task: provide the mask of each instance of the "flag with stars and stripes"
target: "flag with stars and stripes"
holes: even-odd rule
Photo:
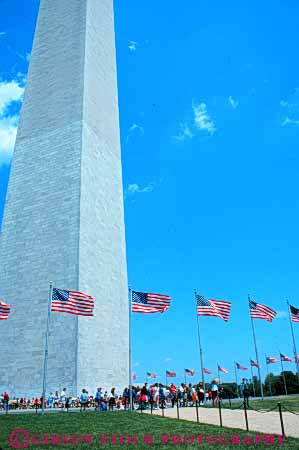
[[[299,364],[299,354],[296,354],[295,357],[295,362]]]
[[[81,292],[73,291],[69,291],[53,288],[51,308],[51,312],[58,312],[81,316],[93,316],[94,304],[94,297],[88,295]]]
[[[250,314],[252,318],[265,320],[271,323],[276,316],[278,314],[271,308],[265,305],[256,303],[256,302],[249,300],[249,302]]]
[[[245,367],[238,363],[236,363],[236,369],[247,371],[249,369]]]
[[[292,360],[290,357],[289,357],[281,353],[280,354],[280,358],[282,362],[290,362],[291,364]]]
[[[147,372],[147,378],[149,378],[153,379],[157,378],[157,375],[153,373]]]
[[[290,309],[291,317],[292,322],[299,322],[299,309],[294,307],[295,306],[290,305]]]
[[[135,380],[139,377],[138,376],[137,374],[133,374],[132,377],[133,380]]]
[[[206,374],[212,374],[212,371],[209,370],[205,368],[203,368],[203,373]]]
[[[11,310],[11,305],[9,304],[3,303],[5,302],[0,301],[0,320],[7,320],[10,312]]]
[[[186,374],[184,375],[193,376],[195,375],[195,370],[186,368],[184,373]]]
[[[197,314],[199,316],[211,316],[218,317],[224,320],[224,321],[228,321],[230,316],[231,306],[231,302],[219,300],[208,299],[201,295],[196,294]]]
[[[268,364],[277,363],[278,361],[278,359],[274,357],[266,357],[266,364]]]
[[[252,367],[254,367],[261,368],[261,367],[258,363],[253,360],[250,360],[250,363]]]
[[[158,313],[163,313],[169,309],[171,297],[163,294],[147,293],[132,291],[132,312],[139,313],[147,314]]]
[[[166,377],[176,377],[176,372],[172,372],[167,370],[166,373]]]
[[[218,365],[218,371],[226,374],[230,372],[225,368]]]

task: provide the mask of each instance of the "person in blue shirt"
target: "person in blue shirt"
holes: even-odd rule
[[[54,397],[52,392],[51,391],[47,401],[47,406],[48,408],[52,408],[53,407]]]
[[[82,392],[80,398],[80,411],[82,411],[82,408],[84,412],[86,410],[86,406],[88,406],[88,392],[84,389],[82,389]]]
[[[99,411],[100,409],[101,403],[103,396],[102,389],[100,386],[97,390],[95,397],[95,411]]]
[[[250,391],[247,379],[243,377],[242,382],[240,385],[240,392],[243,397],[245,403],[248,408],[249,406],[249,401]]]

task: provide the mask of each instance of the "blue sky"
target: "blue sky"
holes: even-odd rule
[[[183,5],[175,0],[143,2],[116,0],[115,7],[120,112],[129,282],[135,290],[169,293],[173,298],[171,311],[159,316],[133,315],[133,341],[134,371],[142,382],[146,371],[157,372],[164,381],[165,368],[182,373],[185,366],[200,371],[193,288],[209,298],[222,298],[233,302],[231,321],[227,324],[216,318],[200,318],[206,368],[215,371],[217,362],[231,371],[224,380],[234,380],[233,360],[247,366],[249,357],[255,358],[246,295],[279,311],[278,317],[272,324],[255,320],[260,357],[278,355],[278,350],[292,357],[290,329],[286,312],[286,299],[299,307],[298,265],[299,243],[298,155],[299,133],[299,62],[297,57],[299,36],[299,4],[293,0],[267,2],[249,1],[191,0]],[[30,57],[38,0],[2,0],[0,4],[0,215],[1,219],[18,115]],[[299,326],[294,323],[298,349],[299,345]],[[280,364],[270,366],[277,373],[280,369]],[[294,370],[294,365],[284,364]]]

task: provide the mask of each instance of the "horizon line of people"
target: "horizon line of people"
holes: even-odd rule
[[[10,405],[13,409],[41,409],[42,407],[50,409],[57,408],[64,410],[74,407],[84,411],[88,408],[93,408],[97,411],[103,411],[126,410],[130,409],[130,389],[126,386],[121,395],[116,394],[116,388],[113,386],[110,392],[99,387],[94,395],[89,395],[87,389],[83,388],[81,392],[80,396],[73,397],[68,393],[67,388],[64,388],[59,395],[59,391],[51,392],[46,400],[41,397],[37,397],[27,398],[25,397],[10,399],[8,393],[5,391],[0,398],[0,410],[8,411]],[[201,405],[207,402],[212,404],[213,406],[223,399],[223,389],[218,380],[214,379],[210,384],[209,390],[205,391],[202,381],[196,384],[181,383],[178,387],[173,383],[167,386],[161,383],[156,383],[149,385],[147,381],[141,386],[132,386],[132,409],[142,409],[151,408],[155,409],[173,407],[177,404],[181,407]],[[240,392],[248,406],[250,391],[247,379],[243,378],[240,387]]]

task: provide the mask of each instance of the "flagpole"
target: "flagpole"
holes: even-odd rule
[[[256,361],[258,365],[258,373],[259,377],[261,394],[262,400],[264,399],[263,387],[262,382],[261,374],[259,361],[258,352],[257,348],[255,331],[253,319],[251,315],[250,308],[250,303],[248,303],[249,307],[249,310],[251,321],[253,336],[254,344],[256,356]],[[248,302],[250,302],[250,295],[248,295]]]
[[[238,398],[240,397],[239,392],[238,384],[237,371],[236,366],[236,362],[234,361],[235,377],[236,382],[236,386]]]
[[[280,350],[279,351],[281,366],[281,372],[282,370],[281,374],[283,378],[285,391],[285,394],[288,395],[287,390],[287,388],[285,376],[284,372],[283,363]]]
[[[253,391],[254,397],[256,397],[255,386],[253,373],[253,369],[251,363],[251,358],[250,360],[250,364],[252,379]]]
[[[197,301],[196,297],[197,293],[196,288],[194,291],[195,299],[195,303],[197,322],[198,340],[199,349],[200,353],[200,357],[201,371],[202,379],[204,394],[204,404],[206,399],[205,392],[206,392],[205,385],[204,369],[203,358],[203,352],[201,343],[201,339],[199,323],[199,317],[197,309]]]
[[[272,396],[272,387],[270,377],[269,378],[269,384],[270,396]],[[267,375],[269,375],[268,365],[267,362],[267,358],[265,354],[266,367],[267,371]]]
[[[131,412],[133,409],[133,404],[132,385],[132,347],[131,328],[131,321],[132,301],[132,290],[130,286],[129,289],[129,398],[130,404],[129,408]]]
[[[45,345],[44,363],[43,374],[43,382],[42,403],[42,413],[44,413],[44,409],[46,392],[46,380],[47,376],[48,354],[48,347],[49,335],[49,331],[51,312],[51,303],[52,301],[53,285],[51,281],[49,284],[48,311],[47,312],[47,322],[46,326]]]
[[[220,373],[219,368],[219,363],[217,363],[217,369],[218,373],[219,385],[221,385]]]
[[[297,353],[295,338],[293,324],[291,316],[290,307],[289,301],[287,301],[288,308],[291,331],[293,343],[293,348],[294,358],[296,369],[297,375],[299,379],[299,362],[297,359],[297,355],[299,356]]]

